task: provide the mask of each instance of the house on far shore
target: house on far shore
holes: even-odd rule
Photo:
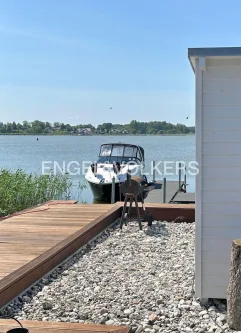
[[[91,128],[81,128],[83,129],[78,128],[77,131],[78,134],[81,135],[93,135],[93,130],[92,132]]]
[[[59,127],[53,127],[53,130],[56,131],[60,131],[61,129],[60,125]]]
[[[188,57],[195,76],[196,121],[195,127],[196,137],[196,159],[199,167],[199,171],[196,177],[195,220],[195,292],[197,297],[204,301],[209,298],[226,299],[230,276],[230,272],[232,241],[236,239],[241,239],[241,184],[240,180],[241,170],[241,88],[241,47],[224,47],[220,48],[188,48]]]
[[[110,132],[113,134],[119,134],[120,132],[120,130],[116,129],[112,129]]]

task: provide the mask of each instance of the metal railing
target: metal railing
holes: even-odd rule
[[[163,203],[166,203],[166,178],[163,178]]]
[[[179,162],[178,165],[178,191],[181,190],[181,187],[184,186],[186,191],[187,181],[187,170],[186,165],[184,169],[184,174],[182,174],[183,167],[181,162]],[[165,178],[163,178],[162,187],[163,203],[166,203],[167,183],[167,179]],[[156,182],[156,174],[155,165],[156,165],[155,161],[152,161],[152,174],[153,182]],[[183,181],[182,179],[183,177]]]
[[[186,168],[186,166],[185,166],[183,178],[184,179],[182,182],[182,169],[183,169],[180,162],[179,161],[178,168],[178,176],[179,190],[180,190],[182,185],[184,185],[186,190],[187,179]],[[113,175],[112,179],[111,196],[111,204],[114,204],[115,202],[115,185],[116,185],[115,181],[115,177]],[[165,178],[163,178],[163,203],[166,203],[166,195],[167,179]],[[153,182],[156,182],[155,161],[152,161],[153,175],[152,173],[153,178]]]
[[[111,194],[111,204],[114,204],[115,202],[115,178],[113,175],[112,179],[112,183]]]

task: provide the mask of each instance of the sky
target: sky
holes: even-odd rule
[[[165,1],[159,0],[32,0],[0,0],[0,122],[18,122],[39,120],[53,122],[57,121],[71,124],[90,123],[96,125],[106,122],[125,124],[132,120],[145,121],[165,121],[184,124],[188,126],[195,124],[195,94],[194,75],[187,57],[188,48],[203,47],[240,46],[241,28],[241,2],[237,0],[227,1],[214,0],[212,1],[174,0]]]

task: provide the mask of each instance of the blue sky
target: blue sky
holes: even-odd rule
[[[194,110],[194,76],[187,58],[187,48],[192,47],[229,46],[240,46],[241,2],[236,0],[231,2],[212,1],[174,0],[165,1],[157,0],[38,0],[0,0],[0,122],[29,120],[58,121],[71,124],[84,123],[91,123],[95,125],[105,122],[126,123],[134,119],[142,121],[162,120],[189,125],[193,125],[195,121]]]

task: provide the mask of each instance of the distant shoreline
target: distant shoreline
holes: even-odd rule
[[[133,120],[128,124],[119,124],[105,123],[94,126],[91,124],[85,124],[73,125],[56,122],[52,123],[36,120],[32,122],[24,121],[21,123],[23,124],[14,122],[10,123],[5,123],[0,122],[0,135],[36,135],[34,136],[46,135],[53,136],[51,135],[90,136],[135,136],[139,135],[143,136],[150,135],[158,135],[165,136],[174,135],[178,136],[183,135],[193,135],[195,132],[195,126],[188,126],[178,123],[176,125],[162,121],[138,122],[140,121]]]
[[[0,136],[34,136],[36,137],[47,136],[51,137],[56,136],[65,136],[82,137],[86,137],[101,136],[105,137],[106,136],[114,137],[115,136],[124,136],[122,137],[131,136],[195,136],[195,133],[182,133],[170,134],[172,133],[164,134],[98,134],[88,135],[70,134],[36,134],[18,133],[0,133]]]

